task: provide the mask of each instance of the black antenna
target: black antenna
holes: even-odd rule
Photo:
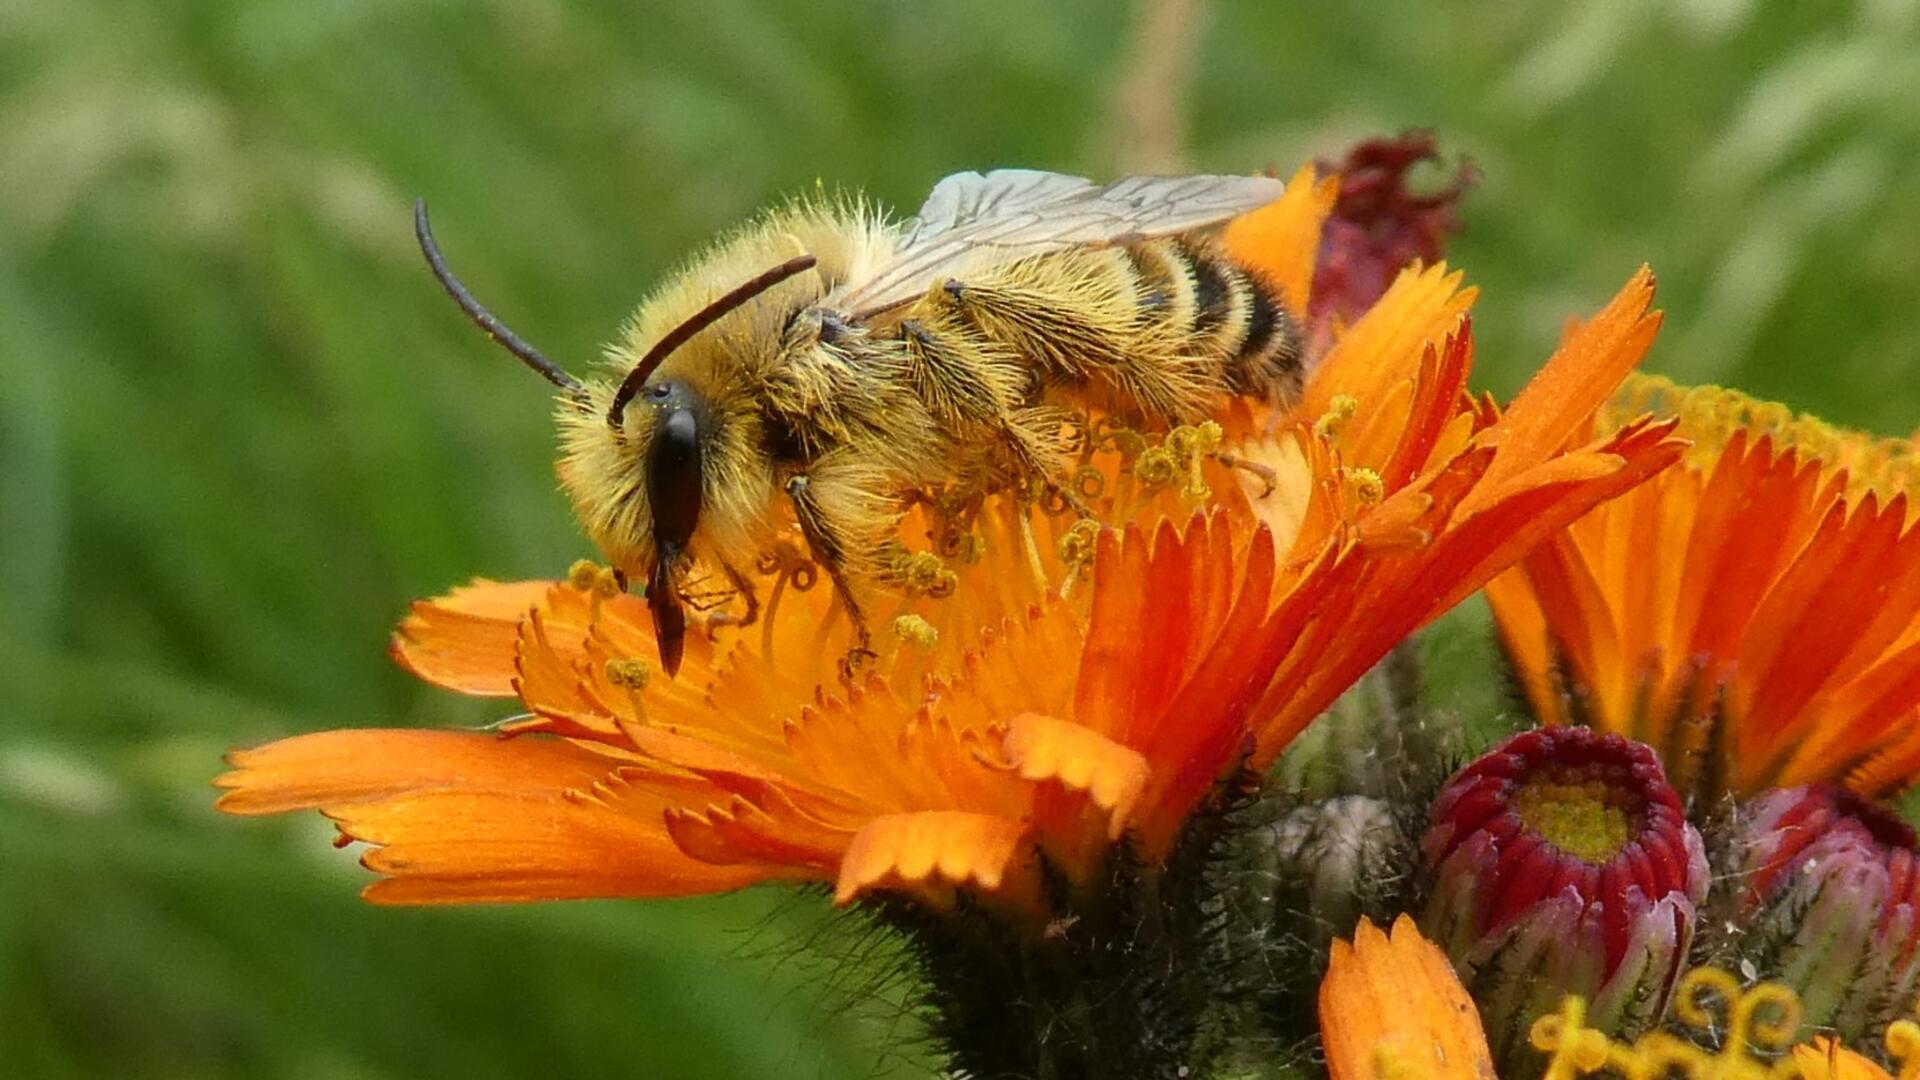
[[[724,294],[664,335],[640,360],[624,379],[611,402],[607,418],[610,426],[620,428],[625,407],[638,392],[646,380],[673,351],[695,335],[750,299],[795,275],[816,266],[818,259],[811,255],[802,255],[774,267]]]
[[[552,384],[576,398],[585,396],[584,386],[578,380],[507,327],[484,307],[458,279],[448,266],[431,232],[426,204],[422,197],[414,202],[415,232],[422,252],[435,277],[464,313],[491,338]]]

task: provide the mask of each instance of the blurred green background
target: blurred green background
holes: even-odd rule
[[[1124,168],[1284,169],[1364,135],[1430,125],[1483,171],[1456,258],[1480,284],[1481,384],[1508,393],[1546,353],[1563,317],[1598,305],[1641,260],[1655,264],[1671,319],[1651,366],[1686,380],[1719,380],[1889,434],[1919,423],[1920,14],[1912,0],[1788,4],[1716,0],[1318,6],[1161,0],[1150,5],[723,0],[680,6],[529,2],[0,0],[0,1078],[863,1077],[916,1072],[893,1048],[912,1026],[856,984],[822,995],[833,965],[794,956],[789,931],[818,927],[818,906],[760,893],[701,902],[414,911],[373,910],[353,898],[362,876],[316,820],[234,821],[215,816],[207,784],[226,745],[344,724],[481,724],[504,710],[424,690],[386,663],[383,641],[407,602],[472,576],[554,576],[586,551],[553,487],[544,386],[465,325],[418,264],[406,206],[426,194],[454,265],[508,322],[564,362],[581,367],[658,275],[718,229],[820,177],[910,208],[939,175],[1013,163],[1108,175]],[[1458,672],[1486,654],[1484,618],[1470,606],[1428,644]],[[1483,711],[1495,700],[1485,674],[1453,677],[1442,699]]]

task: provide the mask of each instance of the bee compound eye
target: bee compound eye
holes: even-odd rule
[[[652,513],[655,545],[663,553],[684,551],[695,530],[701,509],[703,480],[699,417],[692,408],[675,407],[665,410],[655,431],[648,455],[647,472],[647,493]]]

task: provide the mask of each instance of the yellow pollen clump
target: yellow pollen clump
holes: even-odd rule
[[[618,595],[622,590],[619,578],[613,569],[582,559],[574,562],[569,568],[566,580],[571,587],[583,592],[590,592],[603,599]]]
[[[1341,428],[1356,414],[1359,404],[1357,399],[1349,395],[1337,394],[1331,398],[1328,410],[1317,419],[1313,426],[1314,435],[1321,440],[1330,442],[1337,437]]]
[[[1179,471],[1175,457],[1166,447],[1151,447],[1141,451],[1133,465],[1134,473],[1141,483],[1149,488],[1161,487],[1173,481]]]
[[[617,686],[632,690],[644,689],[651,680],[651,669],[646,661],[635,658],[617,658],[608,660],[605,665],[605,671],[608,681]]]
[[[1528,782],[1520,788],[1514,801],[1522,823],[1567,854],[1591,863],[1605,863],[1621,850],[1632,837],[1634,823],[1626,810],[1609,799],[1612,792],[1602,780],[1566,781],[1542,778]]]
[[[937,599],[949,596],[957,589],[958,577],[956,573],[947,569],[942,559],[934,553],[922,551],[904,557],[898,565],[896,571],[910,593],[923,593]]]
[[[1347,496],[1362,506],[1369,506],[1379,502],[1385,495],[1383,480],[1377,472],[1371,469],[1356,467],[1344,467],[1340,470]]]
[[[572,563],[565,578],[572,588],[584,592],[592,589],[600,571],[599,565],[589,560],[581,559]]]
[[[931,648],[938,640],[938,629],[921,616],[913,614],[904,614],[894,620],[894,633],[902,639],[922,648]]]

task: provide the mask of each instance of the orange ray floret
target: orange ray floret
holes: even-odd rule
[[[1496,1073],[1475,1004],[1461,984],[1445,954],[1421,935],[1410,916],[1400,915],[1388,934],[1363,918],[1351,943],[1336,939],[1319,993],[1319,1018],[1328,1072],[1333,1080],[1384,1080],[1389,1077],[1418,1076],[1439,1080],[1494,1080]]]
[[[1602,431],[1649,410],[1679,419],[1679,433],[1696,441],[1685,463],[1573,525],[1487,589],[1505,644],[1535,714],[1545,723],[1586,722],[1646,742],[1660,751],[1679,787],[1697,797],[1839,780],[1866,794],[1883,794],[1912,782],[1920,763],[1920,536],[1910,522],[1910,443],[1852,435],[1718,388],[1684,390],[1642,378],[1600,417]]]
[[[1087,416],[1075,487],[1093,518],[1007,493],[960,513],[927,499],[902,525],[898,599],[873,629],[877,662],[854,678],[837,673],[852,638],[848,620],[795,541],[763,554],[752,580],[764,603],[759,624],[690,634],[677,678],[660,678],[647,606],[589,565],[554,583],[479,584],[417,607],[395,635],[394,656],[422,679],[469,694],[517,696],[529,712],[494,735],[361,732],[307,736],[234,755],[222,808],[245,814],[318,807],[370,851],[374,899],[413,901],[680,894],[768,880],[829,883],[843,904],[880,890],[948,904],[957,890],[1043,917],[1042,898],[1100,886],[1099,868],[1119,844],[1149,870],[1165,859],[1223,776],[1266,769],[1299,731],[1405,636],[1515,562],[1551,531],[1658,471],[1681,453],[1664,424],[1637,423],[1565,446],[1547,433],[1585,418],[1652,336],[1651,281],[1642,273],[1547,365],[1553,393],[1527,392],[1504,416],[1469,396],[1471,290],[1444,267],[1412,268],[1336,342],[1294,410],[1258,410],[1236,403],[1216,421],[1147,434]],[[1229,230],[1227,243],[1287,246],[1244,259],[1290,288],[1309,280],[1328,189],[1306,171],[1280,202]]]
[[[560,740],[505,741],[488,734],[446,731],[340,730],[301,736],[230,755],[234,769],[221,778],[221,809],[243,815],[318,807],[337,823],[343,837],[378,846],[365,857],[367,867],[388,876],[369,887],[366,898],[387,903],[524,901],[581,897],[691,895],[730,889],[753,880],[739,869],[693,863],[681,857],[657,816],[619,811],[592,797],[594,787],[618,768],[618,759]]]
[[[1279,292],[1296,321],[1304,321],[1308,313],[1309,294],[1315,272],[1322,228],[1340,192],[1338,176],[1318,177],[1314,166],[1306,165],[1293,175],[1280,201],[1229,222],[1221,239],[1246,267],[1258,273]]]
[[[1308,517],[1301,531],[1338,530],[1366,557],[1333,610],[1365,612],[1365,618],[1321,620],[1307,631],[1315,645],[1296,650],[1255,711],[1263,717],[1256,760],[1270,759],[1400,639],[1448,609],[1531,548],[1594,506],[1634,487],[1676,461],[1685,444],[1670,437],[1673,422],[1636,421],[1583,443],[1566,439],[1568,417],[1583,419],[1612,392],[1604,372],[1615,380],[1643,355],[1659,322],[1649,311],[1653,279],[1643,271],[1555,354],[1504,415],[1495,416],[1472,404],[1465,391],[1473,348],[1456,275],[1416,268],[1408,270],[1333,349],[1308,386],[1308,400],[1340,402],[1314,424],[1314,431],[1344,463],[1336,468],[1365,482],[1322,502],[1351,504],[1340,513]],[[1446,328],[1442,339],[1406,340],[1371,325],[1389,317],[1419,326]],[[1392,423],[1379,424],[1368,415],[1377,402],[1392,413]],[[1557,396],[1535,392],[1540,383],[1558,388]]]
[[[1818,1037],[1808,1043],[1795,1046],[1792,1052],[1792,1058],[1803,1080],[1893,1080],[1891,1075],[1875,1062],[1827,1037]]]

